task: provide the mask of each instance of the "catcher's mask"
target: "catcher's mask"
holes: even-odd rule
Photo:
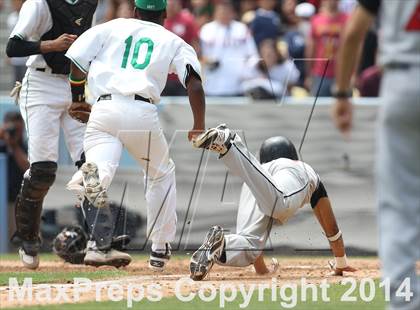
[[[74,264],[82,264],[84,259],[87,242],[88,239],[86,234],[83,229],[79,226],[67,226],[57,235],[53,241],[53,249],[54,253],[67,262]]]
[[[263,164],[274,160],[280,158],[286,158],[294,160],[298,160],[298,157],[296,149],[292,142],[288,138],[281,136],[272,137],[265,140],[261,146],[260,151],[260,162]]]

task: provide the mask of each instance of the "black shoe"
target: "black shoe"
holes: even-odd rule
[[[200,248],[192,255],[190,262],[190,277],[195,281],[199,281],[204,279],[210,271],[214,264],[215,260],[219,260],[222,254],[225,242],[224,237],[223,229],[219,226],[213,226],[209,231],[204,242]]]
[[[165,253],[158,252],[152,251],[151,252],[149,260],[149,268],[155,271],[159,271],[160,272],[164,270],[166,265],[169,261],[171,256],[171,248],[168,242],[166,245]]]

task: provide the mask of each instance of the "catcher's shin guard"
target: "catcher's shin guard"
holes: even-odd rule
[[[39,250],[40,244],[40,239],[39,235],[43,200],[54,181],[56,176],[57,164],[54,162],[47,161],[45,162],[40,162],[32,163],[29,170],[25,174],[20,191],[16,199],[15,210],[16,232],[13,238],[13,242],[20,244],[27,255],[36,256]]]
[[[81,207],[84,215],[90,236],[90,239],[96,242],[97,249],[104,251],[112,249],[111,248],[113,233],[113,222],[112,213],[110,208],[108,204],[100,208],[95,207],[85,198],[83,202]]]

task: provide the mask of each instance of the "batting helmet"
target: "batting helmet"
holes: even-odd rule
[[[260,163],[266,163],[272,161],[279,158],[286,158],[294,160],[298,160],[298,157],[296,149],[294,145],[288,138],[281,136],[277,136],[275,137],[271,137],[264,141],[260,148]]]
[[[82,264],[85,256],[85,251],[87,244],[87,236],[83,229],[79,226],[67,226],[59,233],[53,241],[53,250],[55,254],[56,254],[65,261],[74,264]]]

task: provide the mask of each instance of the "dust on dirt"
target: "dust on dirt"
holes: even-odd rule
[[[121,285],[124,289],[124,296],[126,296],[128,287],[132,286],[132,294],[140,294],[142,289],[147,290],[147,286],[153,284],[159,284],[163,297],[174,296],[178,284],[180,291],[186,294],[198,291],[203,283],[214,285],[217,289],[223,282],[235,285],[243,284],[248,285],[257,284],[271,284],[275,282],[277,286],[287,283],[300,283],[301,279],[305,278],[307,283],[317,284],[326,278],[329,283],[339,282],[343,277],[329,276],[330,271],[328,267],[328,258],[278,258],[280,267],[276,273],[262,276],[255,274],[253,267],[241,268],[225,267],[215,265],[211,273],[204,281],[191,284],[185,281],[183,286],[178,283],[181,278],[189,278],[188,259],[172,260],[165,272],[157,273],[150,270],[146,261],[135,261],[121,270],[127,271],[127,275],[111,278],[104,278],[92,280],[91,289],[81,292],[83,289],[77,287],[71,280],[66,283],[55,283],[49,285],[51,291],[46,291],[45,285],[33,284],[32,300],[28,299],[20,301],[16,298],[9,300],[10,287],[0,287],[0,304],[4,307],[47,304],[53,304],[71,302],[83,302],[99,300],[104,301],[110,299],[109,288],[114,284]],[[350,263],[358,272],[346,274],[357,279],[368,278],[376,279],[380,277],[379,264],[378,259],[364,258],[350,259]],[[33,273],[76,272],[96,272],[98,268],[80,265],[73,265],[56,261],[41,262],[39,269]],[[2,260],[0,266],[0,273],[15,272],[17,277],[19,272],[29,272],[20,266],[19,262]],[[60,291],[65,291],[68,298],[56,298]],[[99,270],[116,270],[111,267],[100,267]],[[75,301],[75,296],[79,297]],[[76,289],[79,293],[75,294]]]

